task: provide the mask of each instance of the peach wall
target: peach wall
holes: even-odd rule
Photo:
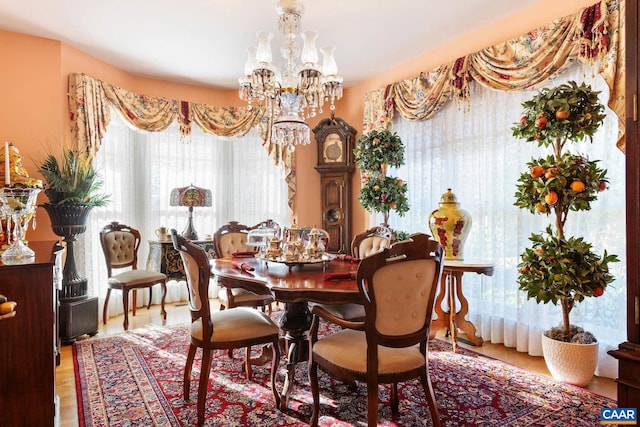
[[[67,108],[67,77],[69,73],[82,72],[137,93],[216,105],[242,105],[235,90],[222,90],[167,82],[130,74],[57,41],[0,31],[0,91],[0,139],[14,142],[25,158],[24,165],[33,177],[38,175],[34,160],[41,159],[47,143],[61,140],[68,131]],[[365,94],[389,83],[413,76],[464,55],[519,35],[559,17],[574,13],[582,7],[593,4],[592,0],[566,0],[559,2],[552,0],[543,0],[519,13],[471,33],[455,41],[423,54],[401,65],[345,90],[345,96],[337,105],[336,114],[357,129],[359,138],[362,129],[363,101]],[[299,191],[294,215],[301,225],[321,224],[319,186],[319,175],[314,168],[316,161],[316,148],[314,144],[297,148],[297,183]],[[353,231],[358,232],[368,227],[368,213],[358,203],[359,177],[356,171],[353,180]],[[29,231],[28,238],[32,240],[54,239],[46,213],[39,208],[37,230]],[[312,128],[323,118],[329,115],[329,110],[308,122]],[[38,200],[42,202],[46,199],[42,194]]]
[[[64,93],[59,90],[59,84],[61,65],[61,43],[57,41],[0,31],[0,109],[0,141],[10,141],[19,149],[23,159],[23,165],[31,176],[38,176],[36,164],[48,147],[61,139],[63,132],[63,124],[61,108],[65,100]],[[34,240],[57,239],[51,231],[47,215],[41,208],[37,210],[37,228],[34,232],[30,227],[26,238]],[[39,194],[39,202],[45,201],[44,194]]]

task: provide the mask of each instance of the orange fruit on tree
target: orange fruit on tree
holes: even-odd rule
[[[530,171],[530,175],[534,178],[538,178],[544,174],[544,168],[538,165],[536,165],[532,167]]]
[[[545,174],[545,176],[546,179],[550,179],[559,174],[559,170],[557,168],[553,167],[546,169],[544,176]]]
[[[574,180],[570,185],[571,190],[572,190],[577,193],[579,193],[585,190],[586,186],[585,186],[584,182],[583,182],[579,180]]]
[[[545,196],[545,202],[550,205],[554,205],[558,200],[558,196],[556,192],[555,191],[551,191],[546,195]]]
[[[540,202],[538,202],[537,204],[536,202],[535,208],[537,212],[543,213],[547,212],[547,208],[546,205]]]
[[[542,129],[546,127],[547,126],[548,120],[546,117],[542,116],[537,119],[536,119],[535,123],[536,127]]]

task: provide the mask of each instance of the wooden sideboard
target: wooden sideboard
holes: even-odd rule
[[[157,271],[166,274],[168,279],[179,280],[184,280],[186,278],[183,265],[178,251],[174,249],[173,244],[170,240],[165,241],[149,240],[149,253],[146,266],[147,270]],[[216,258],[212,240],[199,240],[191,242],[204,248],[210,259]]]
[[[29,247],[36,253],[34,262],[20,265],[6,265],[0,262],[0,294],[17,303],[15,317],[0,321],[0,424],[10,426],[56,426],[56,407],[59,403],[55,388],[55,374],[56,358],[59,354],[59,344],[56,321],[58,301],[57,296],[62,280],[62,254],[64,249],[55,242],[30,242]]]

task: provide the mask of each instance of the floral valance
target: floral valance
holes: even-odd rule
[[[406,120],[425,120],[433,116],[451,99],[463,105],[468,103],[470,93],[469,86],[471,81],[491,89],[503,91],[515,91],[533,87],[553,76],[575,61],[598,65],[598,72],[607,83],[610,90],[608,105],[618,115],[619,131],[618,147],[624,151],[624,49],[624,0],[603,0],[573,15],[562,18],[522,36],[481,50],[409,79],[394,83],[365,95],[363,131],[367,132],[374,129],[388,129],[393,121],[395,110]]]
[[[186,138],[191,134],[192,124],[196,125],[204,132],[220,136],[243,136],[256,127],[263,140],[267,152],[274,160],[276,164],[282,164],[285,169],[285,180],[288,186],[288,198],[289,208],[293,211],[296,188],[295,171],[295,156],[290,152],[271,142],[270,126],[269,119],[259,107],[249,110],[245,107],[215,106],[137,94],[86,75],[78,73],[69,74],[69,104],[72,135],[79,145],[94,153],[98,151],[103,137],[110,120],[110,107],[114,106],[129,123],[139,129],[155,132],[167,129],[174,122],[178,122],[181,135]]]

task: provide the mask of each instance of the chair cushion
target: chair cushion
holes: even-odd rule
[[[114,268],[131,265],[135,257],[136,245],[136,239],[135,235],[127,231],[113,231],[104,235],[103,249],[108,261],[106,262]]]
[[[220,252],[217,257],[229,257],[235,252],[251,251],[253,248],[246,245],[247,238],[248,234],[245,232],[230,232],[220,236],[219,240],[219,244]]]
[[[394,336],[412,333],[424,326],[428,314],[426,309],[429,297],[432,291],[433,278],[436,273],[436,263],[432,260],[412,260],[395,264],[389,264],[377,270],[374,274],[374,279],[372,285],[375,289],[376,303],[376,330],[381,334]],[[403,286],[392,286],[397,283]]]
[[[241,305],[244,303],[249,303],[253,302],[259,305],[268,305],[276,300],[270,295],[259,295],[246,290],[241,288],[232,288],[231,290],[233,297],[235,305]],[[218,293],[218,298],[222,305],[228,306],[227,288],[221,287]]]
[[[120,287],[133,286],[148,283],[155,283],[164,282],[166,279],[166,275],[158,272],[145,270],[131,270],[117,274],[108,279],[109,286],[115,286]]]
[[[347,320],[362,320],[366,317],[364,306],[361,304],[350,303],[340,304],[322,304],[310,303],[309,306],[316,305],[320,306],[333,315],[340,318]]]
[[[320,339],[313,345],[313,353],[331,364],[363,375],[367,370],[366,363],[367,357],[366,353],[367,345],[364,332],[345,329]],[[418,345],[404,348],[389,348],[378,345],[379,373],[383,374],[404,372],[419,368],[426,364],[426,358],[420,353]]]
[[[226,342],[263,337],[279,333],[279,327],[271,320],[269,316],[262,312],[251,308],[241,307],[237,307],[211,313],[211,318],[213,326],[213,333],[211,338],[211,342]],[[191,336],[202,341],[202,319],[199,319],[191,324]]]
[[[389,246],[390,242],[386,237],[378,236],[371,236],[364,239],[360,244],[358,250],[358,257],[362,259],[369,256],[379,252],[385,248]]]

